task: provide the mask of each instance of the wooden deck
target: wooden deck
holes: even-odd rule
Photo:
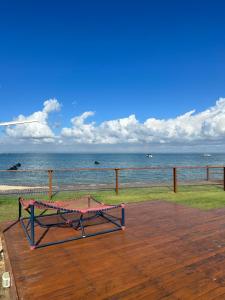
[[[21,227],[18,223],[5,232],[4,238],[6,257],[10,263],[15,282],[14,291],[14,299],[16,291],[19,299],[27,300],[34,299],[62,300],[71,299],[165,299],[177,300],[204,299],[225,299],[225,209],[204,212],[196,209],[161,201],[156,201],[129,205],[126,209],[126,230],[43,248],[31,251]],[[59,229],[48,232],[50,240],[60,236],[72,234],[67,230]]]

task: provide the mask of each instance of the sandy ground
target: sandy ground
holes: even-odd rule
[[[1,253],[0,258],[0,299],[5,300],[10,300],[9,291],[9,289],[5,288],[2,287],[2,275],[5,270],[4,257]],[[2,249],[1,238],[0,240],[0,249]]]
[[[20,190],[24,190],[39,189],[45,189],[48,187],[38,186],[33,187],[29,186],[18,186],[4,185],[0,185],[0,191],[7,191]]]

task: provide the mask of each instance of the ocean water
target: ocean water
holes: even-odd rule
[[[205,156],[201,153],[185,154],[153,154],[153,157],[149,158],[144,154],[74,154],[68,153],[64,154],[32,153],[19,153],[17,154],[0,154],[0,170],[6,170],[13,165],[17,163],[21,163],[21,170],[37,170],[58,169],[53,174],[53,184],[58,185],[65,185],[88,184],[92,185],[99,184],[114,184],[115,180],[115,171],[101,171],[105,168],[121,168],[154,167],[158,166],[164,168],[157,170],[133,170],[121,171],[119,179],[121,183],[130,183],[134,182],[138,183],[149,182],[170,182],[172,179],[172,167],[179,166],[204,166],[209,165],[213,166],[217,165],[221,166],[225,165],[225,154],[211,154],[211,156]],[[48,185],[48,176],[47,172],[30,172],[24,173],[18,172],[14,173],[10,172],[0,172],[0,184],[21,185]],[[180,169],[177,176],[182,180],[187,179],[193,179],[204,180],[206,175],[206,169]],[[94,171],[62,172],[59,169],[70,169],[72,168],[98,168]],[[95,160],[99,162],[99,165],[94,164]]]

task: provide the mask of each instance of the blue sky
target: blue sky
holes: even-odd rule
[[[89,116],[88,120],[93,121],[98,125],[105,121],[126,118],[134,114],[139,123],[144,123],[148,118],[164,119],[175,118],[193,109],[198,113],[214,106],[219,97],[225,97],[225,1],[117,1],[0,1],[0,12],[1,43],[0,52],[0,120],[5,121],[15,118],[21,113],[26,117],[42,109],[44,101],[54,97],[61,105],[60,111],[52,113],[47,122],[59,122],[60,128],[52,128],[57,136],[62,128],[71,126],[71,118],[89,111],[95,112],[95,116]],[[3,135],[9,135],[7,131]]]

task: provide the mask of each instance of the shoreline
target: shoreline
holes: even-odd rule
[[[0,185],[0,191],[7,191],[20,190],[24,190],[39,189],[45,189],[49,187],[45,186],[23,186],[7,185]]]

